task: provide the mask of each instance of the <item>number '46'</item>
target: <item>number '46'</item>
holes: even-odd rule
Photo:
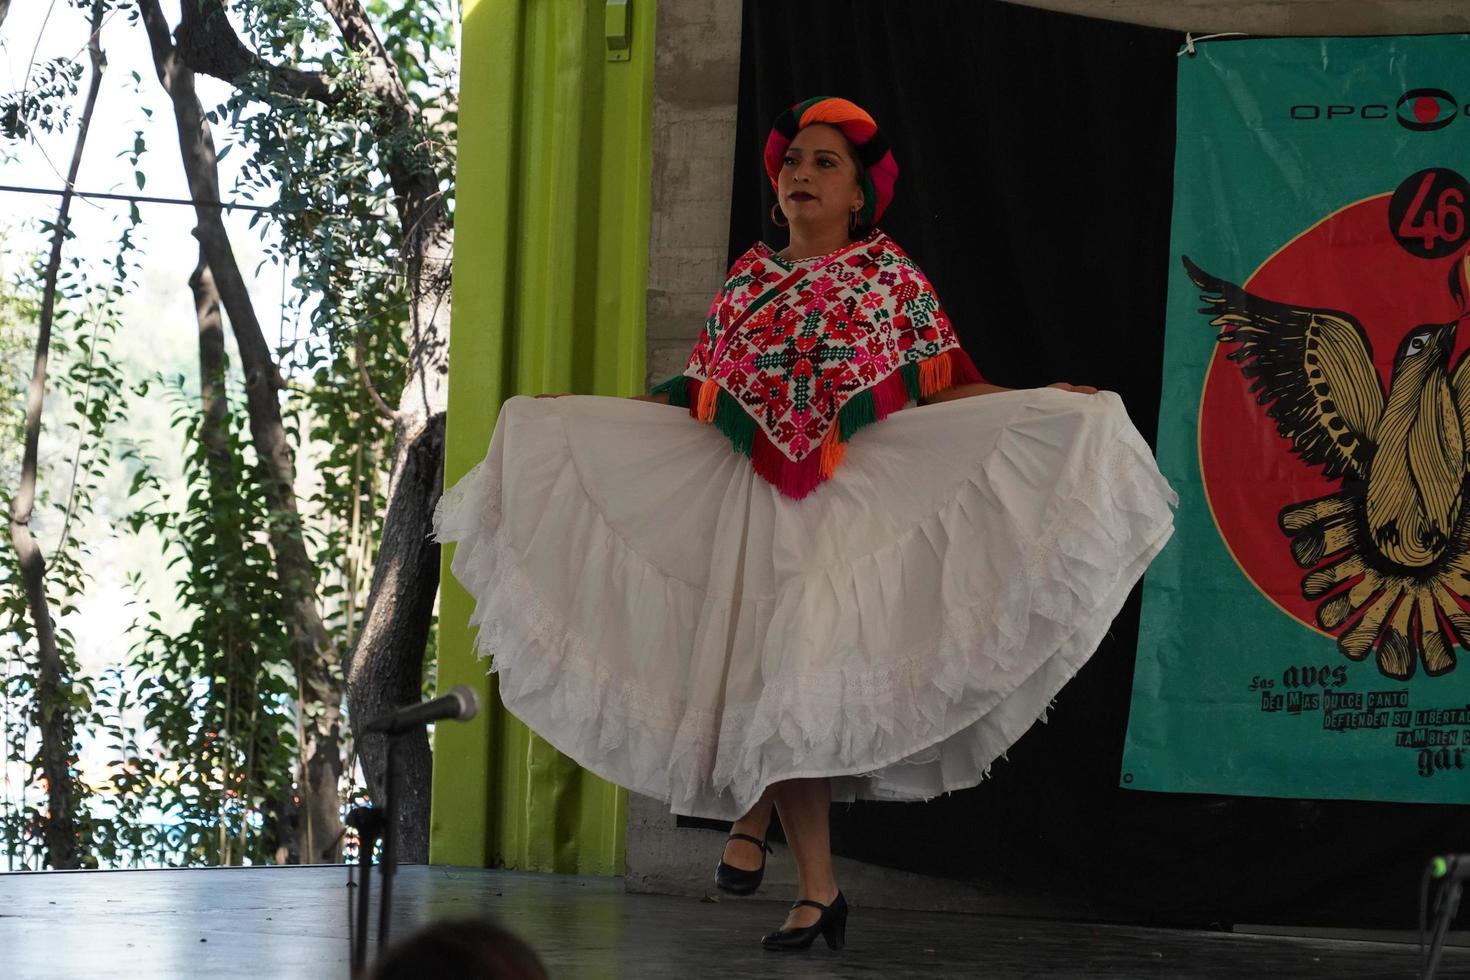
[[[1430,210],[1425,205],[1436,176],[1433,172],[1425,174],[1410,205],[1405,211],[1397,232],[1402,238],[1421,237],[1426,249],[1432,248],[1437,240],[1456,242],[1465,232],[1465,220],[1462,208],[1463,196],[1460,190],[1454,187],[1445,188],[1440,194],[1435,207]]]

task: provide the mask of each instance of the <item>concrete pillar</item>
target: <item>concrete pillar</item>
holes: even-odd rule
[[[657,9],[653,119],[653,174],[649,285],[647,297],[647,346],[649,379],[655,383],[681,372],[715,293],[725,274],[740,54],[741,4],[723,0],[665,0]]]

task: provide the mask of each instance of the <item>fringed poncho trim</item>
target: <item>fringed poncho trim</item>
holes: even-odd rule
[[[785,262],[760,242],[736,262],[712,309],[684,373],[653,388],[700,421],[717,427],[738,451],[750,458],[757,473],[787,496],[800,500],[834,473],[853,434],[908,404],[954,386],[985,380],[958,343],[948,319],[923,273],[884,233],[878,231],[805,269]]]

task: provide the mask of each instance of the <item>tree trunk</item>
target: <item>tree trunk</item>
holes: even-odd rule
[[[439,547],[427,538],[441,489],[444,414],[447,403],[451,228],[434,169],[419,154],[390,152],[383,155],[399,219],[399,249],[411,291],[406,382],[394,414],[395,454],[390,474],[388,511],[361,632],[345,661],[349,699],[355,722],[367,721],[384,708],[417,699],[431,611],[438,586]],[[343,96],[320,75],[267,64],[239,43],[217,0],[184,4],[178,45],[192,68],[240,86],[252,71],[264,71],[274,93],[332,103]],[[322,0],[346,44],[367,69],[364,87],[382,106],[378,132],[382,146],[416,146],[421,123],[416,108],[359,0]],[[402,861],[427,861],[430,769],[426,738],[416,735],[404,755],[402,792],[396,793]],[[359,749],[371,788],[382,787],[382,748],[362,745]]]
[[[225,385],[226,358],[220,298],[201,245],[198,263],[188,282],[194,295],[198,330],[201,400],[201,416],[200,437],[208,458],[211,489],[223,487],[233,478],[229,464],[229,440],[225,425],[228,408]]]
[[[216,158],[211,133],[194,88],[194,74],[175,50],[157,0],[140,0],[139,5],[152,48],[157,73],[173,104],[181,152],[198,223],[195,229],[239,347],[244,375],[252,443],[268,475],[264,487],[274,515],[269,534],[280,588],[287,607],[297,683],[302,736],[300,772],[301,818],[298,825],[300,861],[337,860],[341,827],[338,782],[342,772],[340,658],[328,635],[318,608],[314,567],[306,550],[294,486],[294,460],[282,419],[277,393],[284,385],[254,311],[217,204],[220,199]]]
[[[440,547],[432,538],[432,516],[442,491],[448,362],[449,263],[452,235],[431,175],[416,174],[395,180],[411,294],[408,378],[395,413],[395,455],[390,473],[389,503],[361,631],[347,661],[348,698],[356,724],[368,721],[383,709],[417,700],[422,683],[424,655],[439,581]],[[401,750],[398,783],[393,796],[400,834],[399,853],[404,862],[428,863],[432,765],[426,734],[416,732]],[[382,785],[385,755],[378,744],[358,747],[364,770],[372,785]]]
[[[205,451],[206,477],[209,499],[214,502],[223,499],[234,479],[226,425],[228,406],[225,384],[226,357],[219,295],[201,246],[198,263],[188,281],[194,296],[199,348],[199,368],[201,411],[197,436]],[[230,786],[230,707],[227,703],[219,740],[212,744],[220,751],[218,757],[210,763],[210,770],[219,772],[221,779],[220,793],[215,805],[218,813],[216,864],[230,864],[230,840],[226,824],[225,790]],[[236,651],[229,648],[229,637],[217,637],[228,665]],[[216,545],[224,550],[239,542],[217,540]],[[211,518],[211,530],[218,540],[222,529]],[[210,682],[213,697],[218,672],[211,671]],[[223,674],[228,685],[232,673],[227,667]]]
[[[348,674],[348,700],[357,726],[397,706],[415,702],[421,697],[425,643],[431,624],[439,576],[439,548],[431,538],[431,514],[422,507],[425,500],[437,500],[442,486],[444,414],[434,415],[413,439],[399,440],[393,470],[395,477],[384,521],[381,548],[373,570],[369,606]],[[405,863],[426,863],[428,858],[429,800],[431,757],[426,733],[421,729],[400,738],[396,781],[392,796],[399,823],[398,854]],[[386,748],[382,737],[372,736],[358,739],[358,753],[370,781],[369,790],[375,800],[383,800]]]
[[[440,493],[440,480],[425,477],[444,468],[443,412],[447,406],[451,228],[434,168],[418,154],[391,150],[383,155],[398,214],[399,249],[412,291],[407,341],[406,383],[394,414],[395,449],[387,492],[390,499],[378,561],[399,574],[373,574],[362,632],[345,660],[349,703],[359,721],[370,720],[377,711],[416,697],[423,666],[430,611],[438,591],[438,545],[425,540]],[[262,72],[276,95],[334,103],[345,96],[321,73],[271,65],[241,44],[218,0],[183,4],[177,51],[193,70],[242,87],[253,72]],[[414,147],[421,125],[415,104],[359,0],[322,0],[345,42],[366,68],[365,90],[383,106],[377,134],[383,147]],[[428,861],[428,749],[408,751],[403,774],[407,789],[397,795],[403,861]],[[361,746],[370,791],[382,785],[382,751]],[[156,10],[157,0],[140,0]]]
[[[242,478],[241,463],[232,449],[226,381],[227,365],[220,297],[201,245],[198,263],[188,281],[194,296],[199,343],[200,413],[198,437],[205,454],[205,475],[211,515],[228,506]],[[219,776],[217,808],[220,814],[218,864],[235,864],[248,850],[251,820],[241,819],[237,838],[229,838],[226,817],[230,794],[239,784],[231,780],[237,772],[247,788],[253,775],[252,761],[258,730],[259,678],[249,671],[241,672],[236,665],[258,663],[252,655],[254,637],[227,626],[215,631],[214,642],[224,663],[224,670],[212,672],[214,685],[223,676],[226,687],[213,695],[223,701],[220,737],[214,744],[219,753],[217,769]],[[221,554],[243,554],[247,548],[240,523],[233,519],[218,521],[211,517],[209,531]],[[272,851],[280,842],[275,822],[268,818],[256,833],[272,841]],[[234,768],[243,741],[246,758],[243,772]],[[244,691],[235,691],[236,684],[244,684]]]
[[[79,868],[79,847],[74,778],[71,768],[75,739],[69,672],[59,650],[45,584],[46,562],[30,528],[36,495],[40,431],[59,270],[74,187],[106,63],[100,47],[100,32],[105,6],[101,0],[93,5],[87,46],[91,64],[91,75],[45,271],[34,364],[28,397],[21,482],[10,504],[10,537],[16,555],[36,638],[38,663],[36,696],[41,720],[40,762],[46,785],[47,811],[41,824],[47,864],[56,869]]]
[[[396,446],[389,486],[389,505],[361,632],[347,660],[349,703],[358,722],[370,720],[385,700],[400,704],[418,697],[424,655],[439,578],[440,548],[431,538],[433,513],[441,494],[447,393],[452,232],[434,171],[415,156],[389,156],[387,166],[400,223],[400,255],[407,270],[412,302],[408,327],[408,376],[395,413]],[[323,0],[346,44],[368,64],[369,86],[384,104],[386,140],[414,146],[421,126],[416,109],[359,0]],[[427,863],[431,768],[426,736],[415,735],[411,751],[403,752],[401,785],[395,791],[402,860]],[[382,754],[365,745],[359,749],[369,779],[382,782]],[[396,686],[386,689],[381,684],[391,679]]]

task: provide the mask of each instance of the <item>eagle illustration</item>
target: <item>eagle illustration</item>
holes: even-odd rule
[[[1470,649],[1470,507],[1465,506],[1470,440],[1470,356],[1450,367],[1459,321],[1416,326],[1403,337],[1395,354],[1387,393],[1374,365],[1369,340],[1356,318],[1344,312],[1295,306],[1263,299],[1204,272],[1186,256],[1182,262],[1220,332],[1218,343],[1238,345],[1227,355],[1251,382],[1249,390],[1297,456],[1342,483],[1338,493],[1284,507],[1277,518],[1297,564],[1307,572],[1300,583],[1303,597],[1317,602],[1316,621],[1323,630],[1336,635],[1339,651],[1356,661],[1375,651],[1377,668],[1391,679],[1409,679],[1421,660],[1428,675],[1438,676],[1455,669],[1455,645]],[[1458,260],[1450,277],[1450,293],[1465,309],[1470,258]]]

